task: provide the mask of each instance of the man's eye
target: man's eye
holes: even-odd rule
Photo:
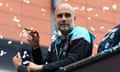
[[[57,18],[62,18],[63,16],[67,18],[71,17],[71,14],[69,13],[65,13],[63,14],[59,14],[58,13]]]
[[[58,14],[57,17],[58,18],[62,18],[62,14]]]
[[[65,13],[65,17],[71,17],[71,14],[69,13]]]

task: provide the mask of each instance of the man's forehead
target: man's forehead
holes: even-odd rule
[[[65,3],[60,5],[56,8],[56,12],[63,10],[64,12],[64,10],[69,11],[75,12],[74,11],[74,10],[72,6],[68,4]]]
[[[72,6],[68,4],[60,4],[62,5],[58,6],[58,8],[71,8],[72,10]]]

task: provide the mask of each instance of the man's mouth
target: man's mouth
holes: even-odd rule
[[[65,23],[64,24],[62,23],[59,25],[64,27],[69,26],[69,24]]]

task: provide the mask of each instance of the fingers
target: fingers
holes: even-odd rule
[[[17,52],[17,53],[14,57],[13,59],[16,60],[20,60],[21,62],[21,57],[20,52]]]
[[[13,62],[16,68],[18,68],[21,64],[22,61],[20,53],[18,52],[13,58]]]
[[[36,31],[31,31],[29,34],[32,38],[39,37],[39,33]]]
[[[31,67],[31,63],[30,61],[27,67],[28,72],[30,72],[32,70]]]
[[[32,39],[36,37],[39,37],[39,33],[35,30],[30,29],[26,28],[23,28],[27,31],[28,31],[29,36],[27,37],[30,39]]]
[[[17,52],[17,54],[12,58],[14,59],[21,58],[21,56],[19,52]]]
[[[29,39],[27,39],[29,43],[30,41],[30,43],[34,41],[39,41],[39,35],[37,31],[36,32],[32,33],[34,32],[30,32],[27,38]]]
[[[28,64],[27,68],[29,71],[33,70],[31,71],[36,71],[37,70],[36,67],[37,69],[37,64],[33,63],[34,62],[29,62],[29,66]]]
[[[25,28],[26,31],[28,31],[28,35],[27,40],[33,47],[34,48],[40,47],[39,46],[39,33],[35,30],[33,30]]]
[[[18,52],[17,55],[18,58],[21,58],[20,52]]]
[[[39,37],[39,33],[36,31],[34,31],[35,37]]]

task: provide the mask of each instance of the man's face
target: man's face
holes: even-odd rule
[[[57,28],[63,33],[65,32],[69,32],[74,26],[74,22],[75,18],[74,13],[71,7],[67,6],[60,6],[62,7],[58,7],[56,10],[55,15],[55,20]]]

